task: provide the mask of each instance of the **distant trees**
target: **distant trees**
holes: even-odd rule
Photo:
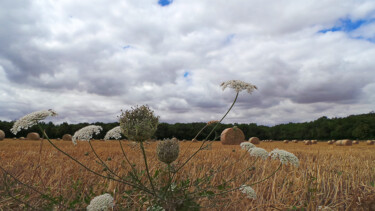
[[[330,119],[324,116],[314,121],[301,123],[293,123],[281,124],[273,126],[268,126],[258,125],[254,123],[246,124],[219,124],[207,140],[211,140],[220,135],[223,130],[229,127],[237,126],[244,132],[246,140],[252,137],[257,137],[262,140],[267,139],[279,140],[290,139],[297,139],[301,140],[308,139],[328,140],[335,139],[375,139],[375,113],[372,112],[367,114],[353,115],[343,118],[334,118]],[[206,125],[206,123],[198,122],[193,123],[178,123],[172,124],[164,123],[160,123],[154,137],[156,139],[173,138],[192,140],[198,131]],[[51,122],[46,123],[42,123],[43,128],[45,129],[51,138],[60,138],[65,134],[71,134],[83,127],[89,125],[89,123],[68,124],[66,122],[56,125]],[[102,139],[109,130],[119,125],[117,122],[109,123],[96,122],[91,124],[99,125],[103,127],[103,131],[99,135],[93,138]],[[0,121],[0,129],[5,132],[6,137],[16,137],[9,131],[15,122]],[[215,125],[210,125],[205,129],[197,139],[204,140]],[[18,133],[17,137],[25,136],[30,132],[39,131],[35,126],[27,130],[23,130]]]

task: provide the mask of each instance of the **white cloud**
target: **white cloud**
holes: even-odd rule
[[[340,0],[318,1],[204,1],[175,1],[166,7],[161,7],[156,0],[126,1],[97,1],[61,1],[57,2],[35,1],[1,1],[0,6],[0,24],[8,30],[0,30],[0,80],[1,84],[0,119],[12,120],[35,110],[52,108],[60,112],[59,121],[79,122],[88,121],[116,121],[121,109],[128,109],[134,105],[149,104],[163,121],[174,122],[206,121],[220,118],[230,105],[235,93],[229,90],[221,91],[220,83],[227,80],[238,79],[257,85],[260,89],[251,95],[241,93],[238,103],[228,117],[227,122],[255,122],[261,124],[272,124],[294,121],[308,121],[323,116],[340,116],[371,111],[375,102],[373,89],[375,44],[365,39],[352,39],[358,36],[373,38],[373,23],[366,24],[349,34],[341,31],[318,33],[322,29],[332,28],[340,19],[369,20],[375,17],[375,3],[371,1]]]

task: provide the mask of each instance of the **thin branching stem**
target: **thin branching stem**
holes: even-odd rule
[[[146,171],[148,178],[150,182],[150,184],[152,188],[153,194],[156,196],[157,195],[155,189],[154,185],[152,181],[152,179],[150,175],[150,172],[148,167],[147,158],[143,144],[142,140],[141,142],[138,143],[140,143],[140,147],[142,151],[143,155],[144,163],[145,163]]]

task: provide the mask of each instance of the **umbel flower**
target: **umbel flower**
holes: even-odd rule
[[[85,127],[80,129],[81,130],[76,131],[72,138],[72,141],[74,145],[76,145],[78,140],[90,141],[90,140],[95,133],[95,135],[99,134],[103,127],[94,125],[90,125]]]
[[[255,145],[249,142],[242,142],[240,145],[241,149],[244,149],[248,151],[252,148],[257,147]]]
[[[257,89],[257,87],[256,86],[249,83],[244,82],[239,80],[228,80],[230,81],[223,82],[221,85],[223,90],[224,90],[228,87],[233,89],[238,93],[244,90],[247,90],[248,93],[252,93],[253,91]]]
[[[121,130],[120,126],[116,126],[118,127],[115,127],[107,132],[104,138],[104,140],[111,140],[109,139],[113,138],[117,140],[121,138]]]
[[[100,195],[95,197],[91,200],[89,205],[87,207],[87,211],[106,211],[113,207],[114,205],[114,200],[112,196],[110,194],[106,193],[107,194]]]
[[[254,148],[250,148],[249,151],[248,149],[250,156],[259,157],[263,159],[264,160],[266,160],[267,159],[269,155],[267,151],[265,149],[256,147],[252,147]]]
[[[179,143],[177,140],[169,139],[165,139],[164,141],[160,141],[157,146],[157,150],[156,148],[158,159],[162,162],[169,164],[176,160],[179,154]]]
[[[287,165],[289,163],[297,167],[299,166],[299,159],[293,154],[289,152],[283,150],[275,149],[269,153],[269,156],[273,159],[279,159],[281,163]]]
[[[158,123],[159,121],[159,117],[155,116],[153,111],[149,109],[149,107],[145,105],[139,106],[141,107],[136,106],[135,108],[131,108],[131,110],[127,110],[121,114],[119,121],[122,134],[130,140],[141,142],[151,138],[157,129]]]
[[[254,199],[256,199],[256,193],[253,188],[250,188],[252,187],[246,185],[242,185],[239,190],[243,193],[247,195],[247,198]]]
[[[25,116],[16,121],[11,129],[10,129],[12,133],[16,135],[21,129],[27,129],[35,125],[40,121],[45,119],[46,117],[51,116],[56,116],[57,114],[56,112],[51,109],[48,110],[36,111]]]

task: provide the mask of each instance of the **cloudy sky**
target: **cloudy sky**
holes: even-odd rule
[[[53,122],[115,122],[122,111],[137,105],[148,104],[160,117],[162,122],[198,122],[219,119],[229,107],[235,96],[235,90],[221,90],[220,82],[235,79],[255,84],[259,89],[251,94],[241,92],[237,103],[224,122],[253,123],[271,125],[282,123],[311,121],[322,116],[333,117],[342,117],[352,114],[366,113],[375,110],[375,0],[327,0],[323,1],[309,0],[230,0],[122,0],[117,1],[93,0],[30,1],[0,0],[0,120],[15,120],[30,112],[52,108],[60,114]]]

